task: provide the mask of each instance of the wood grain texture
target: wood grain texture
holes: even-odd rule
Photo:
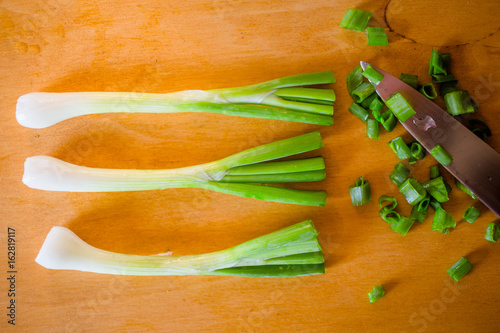
[[[458,221],[469,204],[477,205],[483,213],[473,225],[460,221],[452,234],[444,235],[431,231],[431,220],[415,225],[405,238],[395,233],[379,218],[376,200],[361,207],[352,207],[347,188],[361,175],[370,181],[374,200],[384,193],[404,200],[387,177],[397,159],[385,143],[399,135],[411,139],[401,126],[391,133],[381,133],[380,141],[366,139],[364,125],[346,110],[351,102],[345,87],[345,75],[363,59],[398,76],[401,72],[419,75],[421,82],[428,82],[427,65],[432,47],[452,54],[452,72],[481,107],[477,116],[490,124],[493,134],[489,143],[500,152],[500,42],[499,25],[500,3],[492,1],[356,1],[208,1],[93,1],[50,0],[46,1],[0,1],[0,113],[0,207],[1,211],[0,264],[0,330],[51,332],[223,332],[499,332],[498,306],[500,287],[500,245],[487,243],[483,237],[487,224],[498,219],[482,205],[455,189],[445,207]],[[121,168],[172,168],[212,161],[244,149],[319,129],[324,137],[323,155],[327,166],[327,181],[311,184],[297,184],[292,187],[328,190],[328,202],[324,209],[272,203],[192,189],[121,193],[54,193],[28,189],[20,182],[26,157],[46,154],[85,166]],[[94,115],[72,119],[43,130],[22,128],[15,120],[15,102],[20,95],[35,91],[120,91],[161,92],[241,86],[287,75],[332,69],[337,77],[334,123],[331,127],[203,114],[141,115]],[[306,219],[312,219],[319,231],[327,266],[325,275],[284,279],[258,279],[227,277],[119,277],[68,271],[49,271],[33,262],[51,226],[66,226],[96,248],[125,253],[154,254],[170,250],[177,254],[202,253],[226,248]],[[370,25],[385,27],[391,44],[387,47],[368,47],[365,34],[341,29],[337,26],[350,6],[374,12]],[[7,226],[17,229],[16,327],[7,324]],[[455,286],[445,270],[464,254],[474,265],[473,271]],[[415,178],[425,180],[434,161],[429,157],[411,168]],[[382,284],[388,293],[378,303],[370,304],[366,296],[373,286]],[[409,207],[401,205],[402,214],[409,214]]]

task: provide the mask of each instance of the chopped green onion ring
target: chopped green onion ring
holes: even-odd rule
[[[497,242],[500,237],[500,229],[498,225],[498,224],[492,222],[488,224],[485,235],[485,239],[489,241],[490,242]]]
[[[431,149],[430,154],[440,163],[445,166],[447,166],[451,163],[453,159],[451,155],[443,148],[439,145],[436,145]]]
[[[398,187],[401,186],[408,177],[410,173],[410,170],[404,166],[401,162],[398,162],[394,167],[389,177]]]
[[[372,292],[368,293],[368,296],[370,303],[373,303],[377,301],[386,294],[382,286],[374,286],[371,291]]]
[[[340,27],[351,30],[358,31],[363,31],[373,14],[369,12],[357,9],[351,8],[348,9],[341,22]]]
[[[373,46],[388,46],[388,38],[384,28],[380,27],[368,27],[366,28],[368,43],[368,45]]]
[[[416,89],[418,88],[418,76],[414,75],[406,74],[402,73],[399,79],[407,84],[413,88]]]
[[[388,144],[400,160],[403,160],[410,157],[411,155],[411,151],[410,149],[401,137],[397,137],[388,142]]]
[[[462,218],[466,221],[470,223],[474,223],[481,213],[481,211],[477,208],[471,205],[466,209]]]
[[[349,111],[365,123],[369,116],[369,112],[358,104],[354,102],[353,102],[349,108]]]
[[[352,95],[353,98],[356,103],[360,103],[370,96],[374,93],[375,93],[375,89],[373,85],[368,82],[363,82],[357,87],[353,90]]]
[[[366,129],[367,137],[373,139],[379,139],[379,124],[377,120],[373,119],[367,119],[366,124]]]
[[[399,192],[404,195],[407,201],[411,205],[415,205],[424,199],[427,193],[421,184],[415,179],[410,177],[399,187]]]
[[[363,179],[363,177],[359,177],[354,185],[351,185],[349,188],[352,204],[355,206],[357,206],[365,204],[371,201],[371,192],[369,184],[369,181]]]
[[[472,268],[473,267],[471,263],[464,257],[462,257],[446,271],[451,276],[455,282],[457,282],[467,274]]]
[[[416,114],[415,110],[411,106],[402,95],[401,93],[397,92],[388,98],[385,102],[387,106],[401,122],[405,121]]]
[[[437,93],[433,84],[431,83],[427,83],[423,85],[422,85],[419,90],[423,95],[432,100],[433,99],[437,98]]]
[[[369,80],[372,84],[377,85],[381,82],[384,77],[382,74],[377,71],[370,65],[366,67],[362,75]]]

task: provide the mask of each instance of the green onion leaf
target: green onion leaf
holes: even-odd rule
[[[440,176],[423,183],[422,184],[423,188],[435,199],[440,203],[445,202],[449,200],[448,193],[445,182],[443,178],[443,177]]]
[[[430,167],[430,179],[434,179],[440,176],[440,172],[438,164]]]
[[[347,84],[347,89],[350,95],[352,96],[353,91],[360,85],[364,82],[362,74],[363,72],[361,65],[359,65],[353,69],[347,76],[346,80]]]
[[[440,96],[444,96],[447,94],[458,90],[458,81],[456,80],[452,80],[454,81],[445,82],[441,84],[439,90],[439,94]]]
[[[487,227],[485,235],[485,239],[489,241],[490,242],[497,242],[500,237],[500,229],[497,223],[489,223]]]
[[[366,67],[362,74],[365,78],[367,78],[372,84],[377,85],[381,82],[384,77],[382,74],[377,71],[371,66],[370,65]]]
[[[441,74],[435,74],[437,75],[433,75],[432,80],[433,83],[443,83],[448,82],[455,81],[455,78],[453,74],[449,74],[445,75]]]
[[[352,9],[348,9],[341,22],[340,27],[351,30],[358,31],[363,31],[373,14],[369,12],[357,9],[350,8]]]
[[[359,177],[354,185],[351,185],[349,188],[352,204],[356,206],[362,205],[367,203],[371,201],[371,192],[369,184],[369,181],[363,179],[363,177]]]
[[[470,223],[474,223],[477,218],[479,217],[480,213],[481,213],[479,209],[471,205],[471,206],[468,207],[464,213],[463,218],[466,221]]]
[[[449,153],[443,148],[439,145],[436,145],[431,149],[430,154],[440,163],[445,166],[447,166],[451,163],[453,159]]]
[[[401,235],[405,236],[410,229],[414,222],[414,221],[405,217],[401,216],[396,221],[391,224],[390,229],[401,234]]]
[[[445,211],[439,203],[437,203],[437,206],[435,201],[431,200],[430,203],[435,209],[435,212],[432,224],[432,229],[440,232],[444,234],[449,234],[449,228],[453,228],[456,227],[456,222],[450,214]]]
[[[458,188],[466,193],[474,199],[477,199],[477,196],[473,193],[464,185],[457,179],[455,177],[455,184],[457,187]]]
[[[379,139],[379,124],[377,120],[373,119],[367,119],[366,124],[366,129],[367,137],[373,139]]]
[[[414,75],[406,74],[402,73],[399,79],[402,81],[415,89],[419,88],[418,87],[418,76]]]
[[[447,93],[444,97],[448,113],[449,112],[452,116],[457,116],[463,114],[469,113],[473,113],[477,107],[477,106],[471,98],[466,90],[461,90],[459,91],[455,91]]]
[[[410,177],[399,187],[399,192],[404,195],[407,201],[411,205],[415,205],[424,199],[427,193],[421,184],[415,179]]]
[[[414,110],[411,106],[402,95],[401,93],[397,92],[390,97],[385,101],[387,106],[402,123],[417,113]]]
[[[364,82],[354,89],[352,93],[352,97],[356,103],[360,103],[370,96],[374,93],[375,93],[375,89],[373,85],[368,82]]]
[[[374,100],[379,97],[378,96],[376,93],[372,93],[372,94],[363,100],[360,104],[363,108],[368,109],[373,100]]]
[[[381,111],[384,105],[384,104],[378,97],[373,99],[369,106],[369,109],[374,112],[378,112]],[[377,121],[380,121],[378,118]]]
[[[430,202],[430,196],[427,194],[423,200],[418,203],[418,204],[413,206],[410,216],[410,219],[422,223],[425,219],[427,217],[429,204]]]
[[[353,102],[349,108],[349,111],[365,123],[369,116],[369,112],[358,104],[354,102]]]
[[[418,141],[415,141],[411,143],[410,147],[411,155],[414,159],[421,160],[425,157],[426,153],[426,151]]]
[[[431,83],[427,83],[423,85],[422,85],[419,90],[423,95],[430,99],[434,99],[437,97],[437,93],[433,84]]]
[[[411,151],[410,149],[401,137],[397,137],[388,142],[388,144],[396,155],[401,160],[408,158],[411,156]]]
[[[404,166],[401,162],[398,162],[393,169],[389,177],[398,187],[407,179],[410,173],[410,170]]]
[[[380,195],[378,202],[381,209],[379,210],[379,214],[382,219],[388,223],[394,223],[400,219],[402,217],[394,210],[397,205],[397,200],[392,196],[382,195],[381,197]],[[384,206],[384,202],[385,202],[387,201],[390,203]]]
[[[384,29],[380,27],[367,27],[366,30],[367,33],[368,45],[375,46],[388,46],[388,38],[386,33]]]
[[[472,268],[473,267],[471,263],[464,257],[462,257],[446,271],[451,276],[455,282],[457,282],[467,274]]]
[[[440,74],[447,75],[446,64],[443,67],[443,59],[435,49],[432,49],[431,57],[429,67],[429,76],[431,76]]]
[[[371,291],[372,292],[368,293],[368,296],[370,303],[373,303],[377,301],[386,294],[382,286],[374,286]]]
[[[390,132],[396,127],[397,123],[396,117],[394,115],[391,110],[387,110],[383,112],[381,116],[382,116],[381,123],[388,133],[389,132]]]

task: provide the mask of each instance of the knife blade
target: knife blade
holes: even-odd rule
[[[413,88],[397,78],[382,70],[365,62],[361,61],[361,66],[364,71],[368,65],[385,76],[378,85],[374,85],[377,93],[385,102],[393,93],[400,92],[417,113],[413,116],[401,123],[412,136],[429,152],[437,143],[446,150],[453,158],[450,164],[444,167],[473,193],[493,212],[500,218],[500,154],[483,141],[447,112]]]

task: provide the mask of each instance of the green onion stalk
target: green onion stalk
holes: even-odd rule
[[[197,255],[152,255],[148,256],[114,253],[96,248],[86,243],[70,230],[63,227],[53,227],[47,236],[35,261],[45,268],[59,270],[75,270],[105,274],[124,275],[221,275],[255,277],[289,277],[324,273],[324,260],[321,247],[317,239],[318,233],[311,221],[305,221],[269,234],[259,237],[225,250]]]
[[[17,120],[21,125],[31,128],[44,128],[74,117],[91,114],[110,113],[160,113],[201,112],[218,113],[236,116],[282,120],[330,126],[333,122],[333,103],[335,99],[335,92],[331,89],[308,88],[304,86],[335,83],[335,79],[331,70],[313,73],[295,75],[248,86],[210,90],[189,90],[164,94],[156,93],[110,92],[83,92],[49,93],[41,92],[29,93],[18,98],[16,113]]]
[[[108,192],[149,190],[173,188],[201,188],[251,198],[284,203],[317,206],[325,206],[327,192],[292,189],[262,185],[261,183],[319,181],[325,179],[325,165],[322,157],[297,160],[260,163],[321,148],[322,140],[319,131],[307,134],[255,147],[216,161],[199,165],[174,169],[152,170],[92,168],[71,164],[49,156],[34,156],[26,160],[23,181],[30,188],[53,191],[84,192]]]

